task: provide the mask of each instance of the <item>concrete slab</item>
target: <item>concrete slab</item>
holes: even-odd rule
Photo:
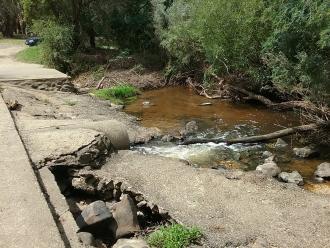
[[[146,196],[148,200],[169,211],[170,215],[184,224],[201,228],[207,239],[208,247],[253,247],[244,245],[259,238],[265,239],[270,245],[257,247],[300,248],[309,248],[330,247],[330,238],[329,234],[330,226],[330,200],[328,196],[314,194],[304,190],[295,185],[281,183],[272,178],[267,178],[260,173],[250,172],[245,173],[238,179],[227,179],[221,171],[206,169],[197,169],[175,159],[153,156],[145,156],[133,151],[119,151],[118,155],[114,155],[100,171],[94,173],[103,173],[103,178],[107,173],[112,177],[125,178],[132,185]]]
[[[17,247],[17,248],[28,247],[48,248],[52,247],[57,248],[65,247],[64,243],[52,215],[44,196],[40,188],[36,177],[32,168],[25,150],[20,138],[17,132],[10,114],[1,96],[0,97],[0,170],[1,168],[0,178],[1,182],[0,187],[0,247],[12,248]]]
[[[54,79],[69,78],[66,74],[60,72],[54,69],[50,69],[38,64],[31,64],[20,62],[15,59],[15,54],[27,47],[23,45],[11,44],[0,44],[0,81],[12,81],[23,80],[50,79]]]

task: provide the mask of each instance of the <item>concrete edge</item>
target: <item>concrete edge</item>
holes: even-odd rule
[[[55,178],[51,171],[46,167],[43,168],[38,171],[43,182],[49,202],[53,205],[56,216],[54,216],[57,220],[61,224],[63,228],[62,232],[64,232],[68,242],[72,248],[80,248],[84,247],[82,243],[80,243],[77,234],[79,228],[78,227],[70,211],[68,203],[66,202],[66,198],[62,194],[55,180]]]

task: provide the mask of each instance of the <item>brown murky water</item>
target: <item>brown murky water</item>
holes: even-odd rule
[[[299,125],[299,117],[291,112],[276,112],[263,107],[244,104],[236,104],[223,100],[211,100],[195,94],[195,92],[183,87],[169,87],[169,88],[147,91],[141,94],[137,100],[126,107],[125,112],[136,116],[141,119],[141,124],[146,127],[156,127],[160,129],[165,133],[176,134],[184,127],[187,122],[194,120],[199,124],[200,131],[197,136],[204,137],[222,137],[250,135],[268,133],[287,127]],[[268,150],[277,153],[271,147],[263,145],[239,145],[227,146],[224,144],[199,144],[187,146],[177,146],[174,144],[165,144],[162,142],[156,142],[141,148],[142,152],[172,157],[176,157],[188,160],[197,166],[208,167],[240,168],[246,170],[252,170],[264,160],[259,156],[263,151]],[[278,164],[282,170],[290,172],[296,170],[303,176],[306,182],[306,188],[312,191],[321,192],[330,192],[330,183],[318,184],[314,184],[312,180],[314,172],[319,164],[326,161],[323,159],[313,159],[303,160],[293,157],[291,148],[299,144],[290,137],[286,139],[290,146],[288,154],[284,156],[286,161],[279,161]],[[204,103],[209,103],[212,105],[200,106]],[[286,152],[280,152],[278,156],[282,156]]]
[[[166,131],[178,130],[183,127],[185,123],[191,120],[199,120],[208,127],[213,126],[213,127],[229,129],[240,124],[249,124],[259,128],[261,132],[268,132],[277,130],[283,127],[290,127],[298,123],[298,118],[291,113],[287,113],[273,112],[268,109],[259,106],[255,106],[239,104],[234,104],[228,101],[210,100],[198,95],[193,91],[183,87],[172,87],[144,92],[135,102],[127,106],[125,111],[141,118],[143,126],[150,127],[157,127]],[[212,103],[212,105],[206,106],[199,106],[204,103]]]

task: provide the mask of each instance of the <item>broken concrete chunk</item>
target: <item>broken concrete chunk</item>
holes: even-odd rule
[[[94,247],[96,246],[96,242],[94,237],[91,233],[85,232],[80,232],[78,233],[77,233],[79,241],[85,246],[87,247],[91,247],[90,246]]]
[[[113,205],[112,209],[112,214],[115,221],[110,227],[110,228],[115,235],[116,239],[130,235],[140,230],[140,228],[137,217],[137,209],[132,198],[128,195],[123,195],[121,201]]]
[[[86,178],[82,177],[78,177],[80,178],[73,178],[71,182],[73,188],[79,191],[81,191],[88,194],[93,195],[96,193],[95,188],[96,187],[92,184],[87,182]]]
[[[19,107],[20,106],[17,100],[10,100],[7,104],[9,110],[12,111],[17,110]]]
[[[148,244],[143,240],[141,239],[119,239],[115,245],[114,244],[113,248],[149,248]]]
[[[99,168],[103,164],[105,160],[114,150],[108,137],[101,133],[96,131],[85,129],[81,129],[66,130],[58,130],[58,129],[40,132],[31,132],[25,139],[32,161],[40,168],[45,166],[50,167],[54,167],[59,166],[64,167],[75,167],[73,168],[88,166],[95,168]]]
[[[80,216],[76,219],[77,224],[80,229],[80,230],[85,231],[95,232],[95,230],[99,229],[107,229],[113,219],[110,211],[106,206],[105,202],[101,201],[95,201],[87,206],[82,212]]]

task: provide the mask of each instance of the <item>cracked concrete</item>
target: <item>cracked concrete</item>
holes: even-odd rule
[[[30,247],[51,248],[49,247],[57,248],[66,247],[64,243],[39,185],[35,174],[34,173],[23,145],[17,132],[10,114],[1,96],[0,97],[0,163],[1,171],[0,176],[1,180],[0,189],[0,247],[19,248],[28,246]]]

